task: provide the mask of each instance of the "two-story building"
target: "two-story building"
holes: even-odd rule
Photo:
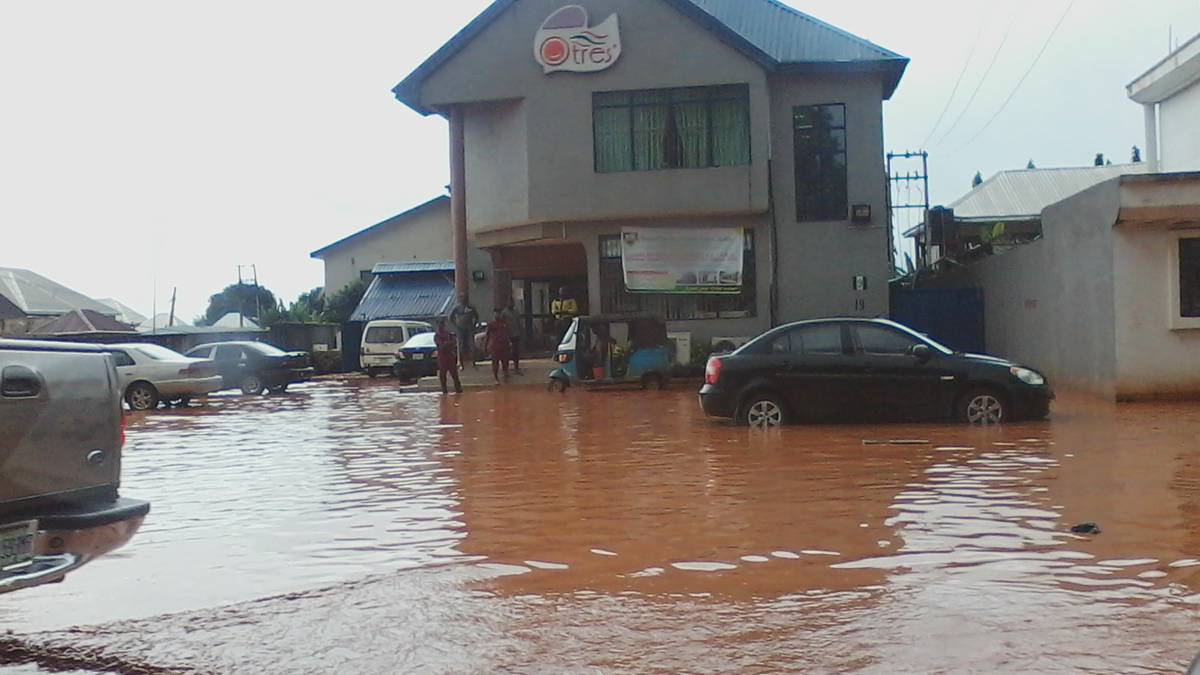
[[[468,243],[488,251],[494,260],[497,294],[521,293],[534,284],[585,289],[589,312],[651,311],[668,319],[672,330],[691,332],[696,340],[753,335],[779,322],[829,315],[886,315],[891,250],[884,165],[882,103],[893,96],[909,60],[773,0],[587,0],[565,7],[560,0],[498,0],[393,89],[398,99],[423,115],[441,114],[450,120],[452,218],[457,263],[466,270]]]

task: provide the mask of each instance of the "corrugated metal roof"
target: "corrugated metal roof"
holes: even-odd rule
[[[134,328],[118,321],[112,317],[89,309],[77,309],[64,314],[45,325],[31,331],[31,335],[58,336],[95,334],[96,333],[136,333]]]
[[[954,209],[956,219],[1038,218],[1045,208],[1100,183],[1123,175],[1146,173],[1146,163],[1121,165],[1001,171],[948,206]]]
[[[109,316],[115,316],[117,311],[91,298],[28,270],[15,268],[0,268],[0,294],[27,315],[38,315],[49,316],[60,315],[78,309],[85,309]]]
[[[428,273],[424,274],[384,274],[376,276],[352,316],[351,321],[369,321],[381,319],[424,319],[445,315],[454,303],[455,289],[453,276],[444,274]]]
[[[413,261],[415,262],[391,263],[378,263],[371,272],[376,275],[383,274],[405,274],[438,272],[455,272],[455,265],[453,261]]]
[[[777,0],[664,0],[686,15],[696,20],[724,41],[753,59],[769,71],[876,70],[883,73],[885,82],[884,98],[891,98],[908,64],[908,59],[799,11]],[[397,98],[422,114],[432,114],[420,103],[420,89],[425,79],[455,55],[517,0],[496,0],[392,90]]]
[[[110,308],[117,312],[115,318],[123,323],[136,326],[148,320],[147,318],[127,305],[111,298],[103,298],[96,301]]]
[[[694,5],[720,22],[781,64],[823,62],[876,61],[905,58],[900,55],[840,29],[775,0],[688,0]]]

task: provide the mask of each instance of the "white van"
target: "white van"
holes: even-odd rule
[[[378,320],[369,322],[363,334],[360,356],[360,368],[372,378],[380,374],[390,374],[397,359],[396,355],[404,344],[413,336],[434,331],[433,327],[426,322],[401,320]]]

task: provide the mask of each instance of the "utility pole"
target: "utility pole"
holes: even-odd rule
[[[177,291],[177,287],[173,287],[171,302],[171,307],[169,316],[168,327],[173,327],[175,318],[175,312]]]
[[[899,247],[892,224],[896,210],[921,209],[921,214],[924,220],[928,220],[926,215],[930,209],[929,186],[928,151],[907,151],[900,153],[888,152],[886,156],[889,187],[889,246],[894,247],[891,251],[890,259],[895,261],[895,249]],[[894,170],[894,165],[898,160],[910,162],[919,159],[921,163],[920,170],[911,170],[901,173]],[[919,268],[926,263],[926,251],[928,247],[929,225],[925,222],[925,247],[915,251]],[[917,202],[912,199],[911,189],[915,184],[920,192]],[[900,199],[900,186],[906,186],[906,198]],[[896,198],[892,200],[893,189],[895,189]]]
[[[255,263],[248,265],[238,265],[238,281],[239,287],[246,286],[245,279],[243,272],[243,268],[249,268],[251,272],[250,277],[254,294],[255,307],[256,311],[255,319],[259,322],[261,328],[261,316],[260,295],[256,267]],[[244,312],[243,302],[239,299],[239,327],[244,327]]]

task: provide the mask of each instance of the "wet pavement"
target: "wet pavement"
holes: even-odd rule
[[[1060,402],[1051,421],[989,429],[931,425],[797,427],[763,434],[702,418],[690,387],[665,392],[573,391],[558,396],[533,387],[474,391],[460,397],[401,392],[389,381],[316,382],[280,398],[217,397],[207,407],[139,415],[130,423],[124,493],[153,501],[154,510],[132,545],[74,574],[63,584],[0,597],[0,627],[46,663],[84,653],[95,670],[228,673],[561,672],[1180,673],[1200,644],[1200,404],[1113,405],[1074,396]],[[1099,535],[1072,535],[1072,524],[1099,522]],[[26,664],[0,674],[39,672]]]

